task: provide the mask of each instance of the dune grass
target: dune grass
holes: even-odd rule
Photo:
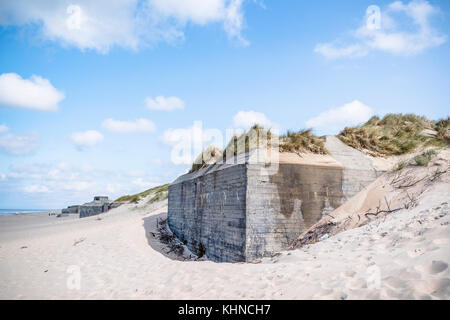
[[[435,125],[435,129],[437,132],[436,138],[440,141],[444,142],[448,145],[450,145],[450,117],[447,117],[447,119],[442,119],[436,122]]]
[[[320,138],[312,134],[311,128],[306,130],[302,130],[298,132],[293,132],[289,131],[284,135],[280,137],[280,152],[297,152],[295,153],[309,152],[317,154],[329,154],[328,150],[325,147],[325,138]]]
[[[421,166],[427,167],[432,158],[437,154],[436,150],[432,149],[414,157],[413,159],[416,165]]]
[[[191,173],[215,163],[222,159],[224,162],[229,154],[236,156],[241,153],[248,152],[253,149],[264,147],[263,143],[267,143],[265,147],[270,148],[273,143],[272,139],[273,135],[270,129],[267,129],[257,124],[255,124],[247,131],[240,135],[234,135],[223,151],[213,147],[209,147],[201,154],[197,157],[190,171]],[[280,152],[294,152],[299,153],[306,152],[310,152],[318,154],[329,154],[324,145],[325,139],[312,135],[312,129],[295,132],[288,131],[286,134],[279,137],[279,148]]]
[[[411,152],[420,146],[427,146],[448,147],[450,143],[449,139],[450,135],[450,117],[436,122],[423,117],[412,114],[389,114],[381,118],[374,116],[361,126],[346,128],[338,134],[338,138],[348,145],[356,149],[365,151],[372,156],[384,156],[399,155]],[[248,152],[252,148],[262,147],[260,139],[263,134],[266,138],[268,148],[271,144],[272,132],[257,124],[243,134],[234,136],[223,151],[209,146],[202,154],[198,156],[192,167],[190,173],[218,162],[221,154],[224,161],[229,153],[236,157],[239,153]],[[325,145],[325,138],[318,137],[312,133],[312,128],[295,132],[290,131],[279,137],[279,152],[311,153],[325,155],[330,154]],[[424,129],[432,130],[432,134],[423,134]]]
[[[168,190],[169,184],[165,184],[160,186],[154,187],[137,194],[123,196],[115,200],[115,202],[127,202],[136,203],[143,198],[144,198],[154,192],[155,196],[150,200],[151,202],[154,198],[158,197],[159,200],[156,200],[152,202],[163,200],[168,197]]]
[[[399,171],[409,166],[419,166],[428,167],[428,166],[430,162],[438,153],[435,149],[429,149],[416,156],[411,159],[407,160],[403,160],[397,163],[396,167],[391,171],[395,172]]]
[[[156,192],[155,195],[146,203],[151,204],[164,200],[168,198],[168,188],[166,189],[162,189]]]
[[[192,165],[190,172],[194,172],[206,167],[215,163],[222,158],[222,152],[220,149],[213,146],[209,146],[198,156],[197,157]]]
[[[338,138],[349,146],[359,150],[364,150],[373,156],[384,156],[399,155],[411,152],[420,146],[426,146],[431,145],[441,147],[448,146],[448,140],[446,134],[449,124],[448,119],[435,122],[413,114],[389,114],[381,119],[376,116],[373,117],[363,125],[358,127],[346,128],[338,134]],[[438,133],[434,136],[428,136],[422,133],[424,129],[433,130]]]
[[[270,129],[266,129],[258,124],[254,124],[248,131],[243,133],[240,135],[234,135],[227,145],[223,153],[222,159],[225,160],[228,154],[232,154],[235,156],[241,153],[247,152],[258,147],[262,147],[261,143],[265,140],[267,144],[266,147],[270,147],[271,142],[272,134]]]

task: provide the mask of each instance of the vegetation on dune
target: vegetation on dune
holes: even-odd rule
[[[213,147],[209,147],[201,154],[197,157],[190,171],[193,172],[213,164],[221,160],[225,161],[228,155],[236,156],[242,153],[247,152],[253,149],[265,147],[270,148],[272,144],[272,132],[257,124],[255,124],[246,132],[240,135],[234,135],[223,151]],[[279,137],[279,148],[280,152],[310,152],[318,154],[329,154],[324,145],[325,139],[320,138],[312,134],[311,129],[295,132],[288,131],[285,135]]]
[[[350,128],[345,128],[338,136],[339,139],[348,145],[359,150],[365,150],[370,154],[374,156],[380,156],[401,155],[412,151],[419,146],[424,146],[431,145],[443,147],[449,145],[448,137],[449,123],[448,119],[435,122],[413,114],[389,114],[381,119],[376,116],[373,117],[362,126]],[[423,130],[431,130],[432,134],[425,134]]]
[[[148,204],[150,204],[164,200],[168,198],[168,184],[166,189],[162,189],[156,192],[154,196],[148,201]]]
[[[399,171],[409,166],[419,166],[428,167],[428,166],[430,162],[438,153],[437,151],[433,149],[429,149],[416,156],[411,159],[398,162],[396,166],[393,170],[394,172]]]
[[[238,135],[234,135],[223,152],[223,156],[222,158],[224,161],[227,157],[227,154],[233,154],[233,156],[255,149],[259,147],[264,147],[261,145],[264,141],[267,143],[266,147],[270,147],[271,143],[272,134],[270,129],[268,130],[261,126],[255,123],[250,129],[239,136]]]
[[[373,156],[384,156],[399,155],[411,152],[420,146],[430,146],[445,147],[450,145],[450,117],[437,121],[431,121],[424,117],[411,114],[389,114],[381,118],[374,116],[361,126],[346,128],[338,134],[338,138],[346,144],[358,150],[363,150]],[[241,153],[249,151],[253,148],[263,147],[262,142],[267,140],[267,148],[272,145],[272,132],[256,124],[244,134],[234,136],[223,151],[213,147],[208,147],[203,153],[198,156],[191,169],[192,172],[216,163],[221,159],[225,160],[229,154],[236,156]],[[325,155],[330,153],[325,146],[325,138],[318,137],[313,134],[311,129],[294,132],[289,131],[284,135],[279,137],[279,152],[311,153]],[[426,157],[417,159],[420,163],[426,163]]]
[[[423,154],[418,155],[413,159],[416,165],[421,166],[427,167],[433,156],[437,154],[437,152],[436,151],[432,149],[422,153]]]
[[[312,129],[308,129],[297,132],[292,132],[288,131],[285,135],[280,137],[280,152],[311,152],[317,154],[329,154],[328,150],[325,147],[325,139],[317,137],[311,133]]]
[[[450,145],[450,117],[447,117],[447,119],[443,119],[436,122],[435,125],[435,129],[437,132],[436,139],[437,139],[444,142],[448,145]]]
[[[208,166],[216,163],[221,160],[226,161],[227,155],[232,154],[235,156],[241,153],[247,152],[251,150],[260,147],[263,142],[267,140],[267,146],[270,146],[271,139],[272,135],[270,131],[256,124],[252,128],[240,135],[234,135],[226,147],[223,151],[213,146],[207,147],[195,160],[190,171],[190,173],[197,171]]]
[[[408,161],[401,160],[403,161],[399,161],[393,170],[394,172],[399,171],[403,169],[408,166]]]
[[[222,158],[222,152],[220,149],[213,146],[208,146],[195,160],[190,171],[191,172],[197,171],[201,169],[202,168],[206,167],[215,163]]]
[[[143,198],[153,193],[155,195],[149,200],[149,204],[154,202],[163,200],[167,198],[168,196],[168,190],[169,184],[165,184],[157,187],[151,188],[140,193],[133,195],[129,195],[123,196],[114,201],[117,202],[126,202],[137,203]],[[156,198],[156,200],[152,200]]]

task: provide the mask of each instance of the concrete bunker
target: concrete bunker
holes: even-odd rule
[[[328,214],[375,179],[379,174],[363,154],[333,139],[335,137],[327,137],[331,156],[308,155],[303,157],[292,153],[280,154],[279,165],[274,169],[268,169],[266,164],[249,162],[251,152],[236,156],[233,163],[218,163],[180,177],[169,186],[168,209],[168,224],[173,233],[195,253],[205,254],[209,259],[219,262],[233,262],[252,261],[287,248],[304,231],[316,222],[324,215]]]
[[[80,218],[96,215],[103,213],[113,208],[117,207],[121,205],[121,203],[114,202],[110,200],[107,196],[95,196],[93,201],[86,203],[82,205],[74,205],[70,206],[65,209],[62,209],[61,213],[62,215],[73,214],[79,214]]]

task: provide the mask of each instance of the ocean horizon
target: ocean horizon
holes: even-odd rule
[[[34,213],[46,213],[50,211],[55,211],[58,209],[0,209],[0,216],[8,216],[21,214]]]

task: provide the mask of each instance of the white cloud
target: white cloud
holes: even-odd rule
[[[199,137],[202,141],[203,133],[202,128],[194,126],[187,128],[169,129],[165,130],[161,138],[162,142],[170,146],[175,146],[180,143],[188,144],[192,144],[193,137]]]
[[[263,9],[267,9],[266,5],[265,5],[264,1],[260,0],[254,0],[252,1]]]
[[[157,16],[164,21],[175,19],[180,26],[184,26],[188,23],[192,23],[200,25],[205,25],[209,23],[222,22],[225,30],[229,37],[239,39],[244,46],[249,44],[241,35],[241,31],[243,27],[243,23],[242,0],[211,0],[207,1],[201,0],[186,0],[182,1],[176,0],[149,0],[148,3],[153,17]]]
[[[92,147],[102,141],[104,137],[103,136],[100,132],[93,130],[87,130],[89,131],[81,132],[77,132],[72,134],[71,137],[72,142],[78,147],[82,148],[87,147]]]
[[[129,171],[128,174],[130,177],[141,178],[147,175],[147,173],[145,171],[141,170],[131,170],[133,171]]]
[[[132,184],[142,189],[148,189],[159,185],[162,183],[150,181],[147,181],[142,178],[137,178],[132,181]]]
[[[107,184],[106,189],[106,191],[110,194],[115,194],[121,190],[122,190],[122,185],[120,184],[117,183],[113,184]]]
[[[145,132],[152,132],[156,130],[155,124],[151,121],[145,118],[141,118],[135,121],[124,121],[116,120],[109,118],[102,122],[102,127],[110,131],[115,132],[122,133]]]
[[[351,33],[353,38],[353,43],[346,45],[338,45],[335,43],[322,43],[316,45],[315,51],[330,59],[345,58],[354,58],[368,55],[371,51],[376,50],[386,52],[393,54],[406,56],[419,54],[427,49],[441,45],[447,41],[447,36],[442,34],[431,25],[430,21],[432,16],[439,12],[438,8],[431,5],[428,1],[420,0],[416,0],[405,4],[400,1],[392,2],[385,10],[380,12],[379,25],[375,25],[370,23],[373,16],[372,12],[368,11],[361,27]]]
[[[169,129],[165,130],[161,138],[162,142],[170,146],[174,146],[182,144],[193,146],[198,144],[201,146],[195,146],[201,149],[207,145],[212,145],[216,146],[220,148],[223,144],[221,132],[217,129],[204,129],[201,122],[195,122],[193,126],[187,128]]]
[[[345,47],[336,47],[335,45],[328,43],[318,44],[315,48],[315,52],[321,54],[326,57],[330,59],[336,59],[344,57],[352,58],[366,56],[369,51],[365,46],[358,45],[352,45]]]
[[[167,17],[173,17],[180,21],[191,21],[197,24],[203,25],[209,22],[218,20],[224,17],[225,1],[215,0],[210,1],[198,0],[187,0],[183,1],[173,0],[153,0],[148,3],[161,15]]]
[[[82,50],[91,49],[106,54],[114,45],[135,50],[142,46],[160,41],[172,42],[184,38],[184,29],[188,24],[203,25],[214,23],[222,23],[225,31],[230,37],[245,41],[241,35],[243,23],[242,0],[134,0],[116,0],[112,2],[108,0],[79,0],[75,2],[69,0],[30,1],[26,0],[16,0],[12,1],[0,1],[0,25],[7,26],[11,25],[24,27],[37,26],[38,34],[43,40],[57,41],[64,45],[73,46]]]
[[[34,75],[29,78],[31,79],[24,79],[19,75],[15,73],[5,73],[0,76],[0,104],[15,107],[32,109],[44,111],[51,111],[59,109],[58,103],[65,98],[64,94],[53,87],[50,81],[39,76]]]
[[[9,127],[5,126],[7,125],[1,124],[0,125],[0,133],[3,133],[9,130]]]
[[[165,130],[163,134],[160,138],[162,143],[166,144],[172,147],[171,156],[171,162],[176,165],[185,164],[192,164],[192,162],[207,146],[214,146],[218,148],[224,148],[224,138],[222,132],[218,129],[204,129],[201,121],[195,121],[193,126],[187,128],[169,129]]]
[[[183,109],[184,107],[184,102],[180,99],[176,97],[167,97],[159,96],[154,99],[149,97],[145,98],[146,105],[148,109],[155,110],[170,111],[178,109]]]
[[[8,153],[15,155],[24,155],[33,152],[37,147],[39,143],[39,137],[37,133],[29,133],[22,136],[11,134],[7,134],[0,137],[0,151]]]
[[[337,108],[331,109],[321,113],[316,117],[309,119],[306,123],[307,127],[320,130],[322,132],[333,133],[342,129],[348,126],[355,126],[366,122],[373,114],[372,109],[358,100],[354,100],[354,101]]]
[[[241,36],[241,31],[243,27],[243,21],[242,4],[242,0],[235,0],[231,1],[228,7],[225,12],[224,28],[227,33],[229,37],[238,39],[242,45],[247,46],[250,44],[248,41]]]
[[[62,190],[71,191],[81,192],[82,191],[93,190],[93,189],[95,186],[95,182],[91,181],[72,181],[69,183],[63,184],[62,186]]]
[[[43,185],[31,185],[29,186],[25,186],[23,189],[24,192],[27,193],[45,193],[49,192],[49,188]]]
[[[151,160],[151,164],[157,166],[163,165],[161,164],[163,163],[162,160],[160,158],[152,158]]]
[[[266,116],[265,114],[251,110],[249,111],[239,111],[233,118],[233,123],[236,128],[247,129],[248,129],[254,125],[257,124],[264,127],[269,128],[273,127],[274,123],[269,120]]]

